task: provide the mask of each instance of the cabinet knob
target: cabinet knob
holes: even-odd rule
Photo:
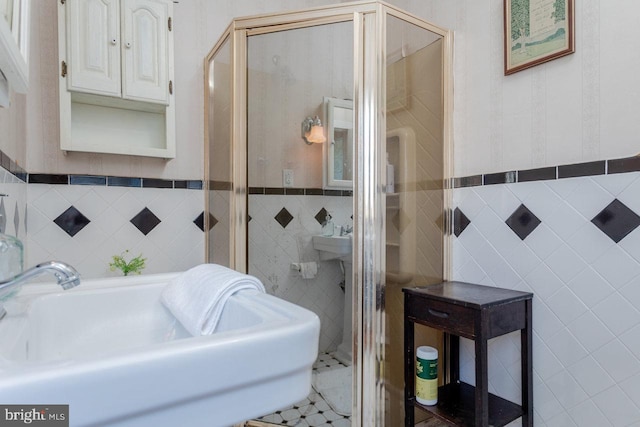
[[[127,49],[131,48],[131,44],[130,42],[126,42],[125,45]]]
[[[112,38],[114,39],[111,39],[111,43],[112,45],[116,45],[117,43],[117,42],[116,38]]]

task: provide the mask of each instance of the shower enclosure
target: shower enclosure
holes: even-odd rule
[[[448,276],[448,185],[450,174],[450,138],[452,33],[380,1],[363,1],[319,8],[234,19],[205,60],[205,155],[207,182],[205,221],[207,260],[261,277],[269,292],[316,311],[322,322],[320,349],[333,352],[347,329],[342,327],[342,314],[351,319],[352,426],[399,425],[403,423],[403,356],[402,286],[437,284]],[[320,234],[327,214],[332,214],[337,236],[353,227],[351,255],[319,259],[312,237]],[[301,121],[317,115],[324,125],[326,143],[307,144],[301,134]],[[432,330],[417,331],[416,344],[442,347],[442,337]],[[353,180],[347,174],[333,181],[326,171],[353,171]],[[334,122],[330,105],[341,105],[340,122]],[[296,269],[302,265],[313,265],[303,278]]]

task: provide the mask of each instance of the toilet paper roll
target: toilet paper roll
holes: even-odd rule
[[[318,265],[317,262],[304,262],[299,264],[301,277],[304,279],[312,279],[316,277],[318,269]]]

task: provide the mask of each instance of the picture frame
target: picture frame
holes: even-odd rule
[[[508,75],[555,59],[573,53],[575,48],[574,0],[504,0],[504,74]]]

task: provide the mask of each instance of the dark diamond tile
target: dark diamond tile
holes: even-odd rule
[[[293,218],[293,216],[289,213],[287,209],[283,207],[277,215],[276,214],[275,219],[284,229],[290,223]]]
[[[629,208],[617,199],[615,199],[597,215],[590,221],[615,242],[617,243],[634,230],[640,225],[640,217]]]
[[[327,214],[328,216],[328,211],[324,208],[322,208],[314,217],[318,223],[322,225],[326,220]]]
[[[204,212],[202,212],[193,222],[197,227],[204,231]],[[210,212],[208,215],[209,221],[208,226],[208,230],[206,231],[210,231],[218,222],[218,221]]]
[[[536,229],[541,222],[525,205],[521,204],[505,222],[520,239],[523,240],[532,232]]]
[[[14,234],[17,238],[19,230],[20,226],[20,218],[18,206],[17,202],[16,201],[14,212],[14,217],[13,221],[14,227]]]
[[[202,231],[204,231],[204,212],[203,212],[192,222]]]
[[[72,237],[76,235],[80,231],[87,225],[90,223],[90,220],[87,218],[79,211],[73,206],[72,206],[58,216],[54,221],[59,227]]]
[[[453,213],[453,230],[455,237],[459,237],[462,232],[467,228],[471,221],[466,216],[457,206]]]
[[[397,213],[391,220],[392,223],[401,234],[403,234],[407,227],[412,221],[410,216],[406,214],[404,210],[400,209]]]
[[[130,221],[139,231],[146,235],[154,229],[157,225],[161,223],[161,220],[146,207],[130,220]]]

